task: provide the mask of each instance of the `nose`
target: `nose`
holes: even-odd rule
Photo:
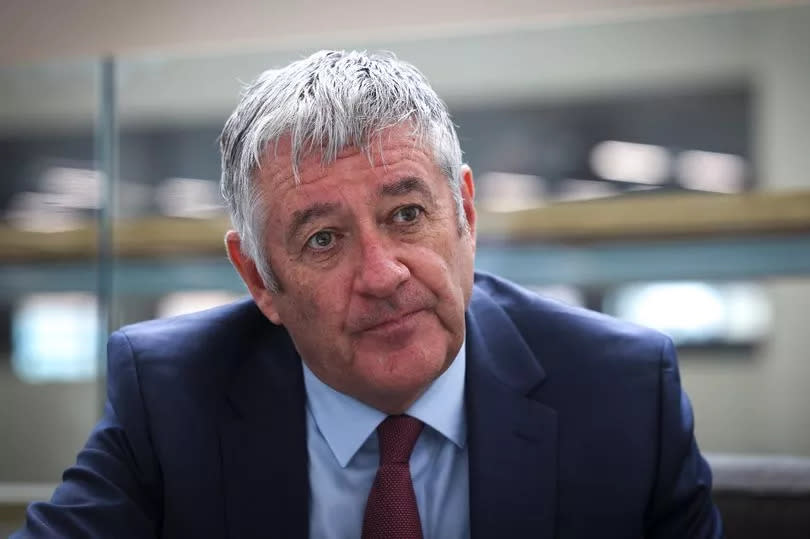
[[[380,236],[375,235],[363,239],[357,263],[356,278],[356,290],[360,293],[380,298],[390,297],[402,283],[410,277],[410,270],[398,259],[394,248],[390,245]]]

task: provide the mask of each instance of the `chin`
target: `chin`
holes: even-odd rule
[[[373,364],[369,365],[373,370],[369,378],[373,380],[373,385],[392,392],[422,391],[445,371],[453,359],[448,360],[446,352],[424,355],[424,350],[413,351],[405,349],[389,355],[384,359],[372,359]]]

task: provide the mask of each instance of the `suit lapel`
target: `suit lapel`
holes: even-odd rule
[[[307,464],[305,393],[301,364],[287,333],[264,321],[257,333],[262,335],[245,355],[233,378],[221,422],[221,444],[226,515],[230,537],[241,539],[255,537],[306,537],[308,533],[309,486]]]
[[[546,375],[506,312],[476,286],[467,316],[467,368],[465,393],[468,431],[471,535],[475,537],[512,536],[554,537],[557,490],[557,412],[531,397]],[[234,354],[234,359],[243,358],[235,372],[219,424],[227,523],[230,537],[304,537],[308,535],[309,487],[306,430],[306,397],[300,360],[286,332],[272,326],[258,313],[257,338],[244,340],[256,344]]]
[[[476,286],[467,316],[467,350],[466,403],[467,411],[470,482],[470,520],[472,537],[524,537],[553,538],[556,508],[557,454],[557,412],[529,396],[545,379],[544,371],[507,314]]]

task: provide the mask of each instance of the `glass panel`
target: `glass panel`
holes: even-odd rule
[[[94,123],[98,102],[98,65],[93,62],[63,62],[51,64],[0,68],[0,246],[0,433],[0,486],[5,498],[13,500],[19,484],[56,484],[63,470],[75,461],[75,457],[99,415],[98,366],[101,360],[96,343],[100,335],[97,299],[96,221],[101,202],[101,177],[96,169],[94,151]]]
[[[224,303],[244,293],[244,288],[225,257],[222,240],[228,224],[219,190],[220,169],[217,138],[239,90],[237,79],[251,77],[249,73],[228,68],[235,58],[161,58],[122,59],[117,67],[117,93],[120,127],[120,180],[116,205],[118,213],[115,241],[117,269],[111,317],[115,326],[150,318],[169,316]],[[195,96],[187,100],[181,96]]]

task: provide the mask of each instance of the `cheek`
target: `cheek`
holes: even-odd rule
[[[288,325],[297,324],[303,330],[311,330],[313,324],[317,324],[321,332],[328,333],[334,327],[340,325],[341,315],[345,309],[345,289],[339,280],[311,275],[306,272],[292,272],[289,277],[293,285],[285,288],[283,306],[280,310],[282,321],[286,320]]]
[[[427,277],[433,280],[437,286],[443,286],[449,289],[454,293],[465,288],[465,282],[471,278],[472,257],[468,240],[463,237],[459,238],[455,230],[451,237],[446,237],[432,246],[431,256],[423,255],[421,259],[429,262],[430,266]]]
[[[463,246],[459,244],[452,246],[445,244],[444,248],[424,249],[414,254],[412,270],[415,277],[431,290],[438,300],[437,311],[441,317],[449,322],[459,318],[463,319],[463,314],[472,278],[471,264],[467,262],[467,258],[461,250]]]

